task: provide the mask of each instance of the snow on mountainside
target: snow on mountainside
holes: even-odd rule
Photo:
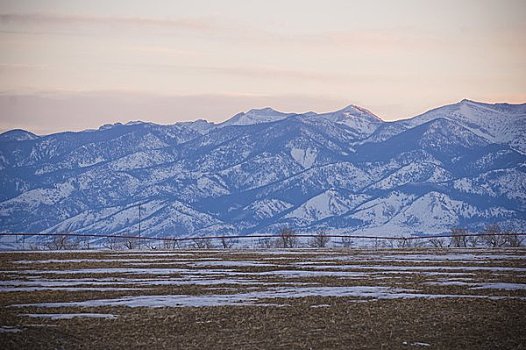
[[[526,182],[525,127],[526,105],[486,104],[464,100],[458,103],[438,108],[408,120],[385,123],[369,111],[353,105],[332,113],[283,113],[267,108],[240,113],[223,123],[215,124],[201,120],[164,126],[141,122],[106,125],[96,130],[38,136],[22,130],[13,130],[0,135],[0,231],[16,232],[137,233],[141,206],[141,233],[152,236],[175,235],[242,234],[275,231],[285,226],[308,232],[319,230],[387,235],[434,233],[446,232],[456,225],[476,230],[492,222],[519,230],[526,226]]]
[[[287,118],[295,113],[287,113],[279,112],[271,108],[267,107],[262,109],[254,109],[244,112],[237,114],[230,119],[219,125],[222,126],[245,125],[251,125],[278,121]]]
[[[20,141],[33,140],[38,138],[39,136],[27,131],[18,129],[14,129],[16,130],[11,130],[0,134],[0,142],[7,142]]]
[[[370,186],[371,189],[380,189],[387,190],[402,186],[411,183],[418,183],[422,182],[433,183],[438,183],[447,181],[453,178],[449,172],[436,164],[423,162],[413,163],[400,167],[390,174],[376,183]]]
[[[364,135],[369,135],[375,131],[383,122],[381,119],[369,111],[360,107],[353,105],[349,105],[343,109],[335,112],[320,114],[316,116],[319,118],[323,118],[332,122],[346,125],[358,131]]]
[[[198,119],[198,120],[191,122],[181,122],[177,124],[175,125],[177,125],[188,128],[200,134],[204,134],[211,130],[216,126],[215,124],[202,119]]]
[[[349,199],[342,196],[335,190],[328,190],[308,200],[286,216],[286,218],[292,218],[309,222],[310,221],[317,221],[329,217],[341,215],[346,212],[351,204]]]
[[[412,127],[439,118],[444,118],[455,121],[472,131],[475,134],[487,140],[492,143],[508,143],[515,149],[526,154],[526,104],[513,105],[511,104],[488,104],[466,100],[462,100],[461,102],[451,105],[438,108],[425,113],[406,121],[404,124],[408,127]]]

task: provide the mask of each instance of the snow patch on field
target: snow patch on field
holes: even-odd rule
[[[23,329],[12,326],[0,326],[0,333],[18,333],[23,331]]]
[[[473,289],[494,289],[513,290],[526,290],[526,284],[516,283],[505,283],[499,282],[501,283],[484,283]]]
[[[159,258],[150,258],[142,259],[136,258],[138,259],[58,259],[36,260],[19,260],[12,262],[18,264],[46,264],[79,263],[120,263],[118,262],[125,263],[148,262],[148,263],[167,262],[167,259]],[[169,262],[174,264],[177,263],[184,263],[191,261],[187,259],[169,259],[168,263]]]
[[[415,266],[393,265],[327,265],[319,266],[312,262],[312,265],[301,264],[303,265],[295,264],[292,265],[304,268],[317,269],[325,270],[326,269],[349,270],[357,269],[358,270],[377,270],[390,272],[393,271],[433,271],[437,270],[454,271],[483,271],[506,272],[526,272],[526,268],[518,267],[490,266],[442,266],[438,265],[432,266]]]
[[[408,254],[386,255],[376,256],[378,255],[366,255],[360,254],[349,256],[320,256],[318,260],[339,261],[412,261],[416,262],[435,261],[475,262],[486,262],[489,260],[522,260],[526,257],[519,255],[489,254],[469,254],[450,253],[446,254]]]
[[[223,274],[232,272],[232,270],[223,269],[207,270],[206,269],[192,270],[181,268],[88,268],[84,269],[60,270],[35,270],[1,271],[1,273],[14,274],[28,274],[32,275],[49,274],[63,275],[72,274],[117,274],[119,273],[126,274],[162,275],[181,274],[187,273],[198,274]]]
[[[320,271],[298,270],[279,270],[275,271],[262,272],[257,274],[263,276],[278,276],[288,278],[323,277],[366,277],[367,274],[362,272],[354,272],[332,271]]]
[[[246,293],[219,295],[166,295],[144,296],[134,296],[112,299],[91,300],[79,302],[47,303],[43,303],[20,305],[13,305],[17,307],[33,306],[38,307],[93,307],[116,306],[141,307],[150,307],[154,308],[163,307],[196,307],[219,306],[254,305],[259,299],[290,298],[314,297],[318,296],[329,297],[349,297],[372,298],[386,297],[390,294],[404,292],[405,290],[387,287],[373,286],[355,286],[353,287],[314,287],[292,288],[277,288],[264,291],[258,291]]]
[[[60,313],[56,314],[21,314],[18,316],[24,316],[34,318],[45,318],[55,320],[67,319],[67,320],[75,318],[85,318],[108,319],[115,319],[118,317],[112,314],[90,313],[83,313],[63,314]]]
[[[232,260],[228,261],[207,261],[197,262],[190,264],[190,266],[199,267],[215,266],[234,267],[251,267],[264,266],[269,267],[276,266],[275,264],[265,263],[257,261],[241,261]]]
[[[20,287],[15,286],[11,287],[0,287],[0,293],[21,292],[48,291],[49,290],[59,291],[78,292],[105,292],[124,291],[137,290],[142,288],[126,288],[104,287],[53,287],[49,286],[45,287]]]
[[[283,287],[266,290],[235,294],[205,295],[161,295],[133,296],[111,299],[103,299],[74,302],[43,303],[10,305],[14,307],[33,307],[50,308],[73,307],[141,307],[157,308],[166,307],[199,307],[232,306],[263,305],[257,303],[260,299],[267,302],[262,306],[274,306],[268,303],[268,299],[298,298],[313,297],[343,297],[365,299],[414,299],[419,298],[432,299],[455,298],[502,300],[503,299],[511,299],[526,300],[520,297],[515,298],[496,296],[439,294],[428,294],[412,293],[412,290],[380,286],[350,286],[348,287],[305,287],[291,288]]]

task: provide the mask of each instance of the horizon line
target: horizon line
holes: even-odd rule
[[[124,126],[138,124],[148,124],[161,126],[165,126],[189,123],[193,123],[203,121],[214,126],[218,126],[225,123],[240,114],[269,109],[278,113],[289,114],[292,116],[305,116],[312,113],[316,116],[334,113],[353,107],[364,111],[376,117],[383,123],[391,123],[408,120],[412,119],[421,115],[444,107],[456,105],[465,102],[469,102],[482,105],[488,105],[492,106],[499,105],[506,105],[515,106],[526,105],[526,101],[521,103],[497,102],[485,102],[472,100],[464,97],[462,100],[455,102],[442,105],[428,109],[411,117],[401,118],[393,120],[386,120],[376,114],[367,108],[354,104],[349,104],[342,108],[323,112],[315,112],[311,110],[303,112],[297,112],[281,111],[269,106],[260,107],[238,112],[221,121],[215,121],[200,117],[192,119],[176,121],[175,123],[161,123],[150,121],[137,119],[124,122],[116,121],[118,122],[100,124],[94,128],[72,129],[66,129],[49,133],[39,133],[21,127],[17,127],[10,129],[6,129],[0,128],[0,136],[10,132],[19,131],[26,132],[39,137],[43,137],[63,133],[73,133],[89,131],[97,131],[106,126],[115,126],[122,125]],[[18,96],[35,96],[33,95],[21,94]],[[168,98],[171,95],[161,95]],[[0,92],[0,95],[6,95]]]

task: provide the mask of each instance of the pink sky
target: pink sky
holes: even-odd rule
[[[411,117],[428,109],[467,98],[487,102],[526,103],[526,25],[523,15],[526,11],[525,1],[464,0],[420,1],[306,1],[287,0],[281,1],[113,1],[22,1],[0,2],[0,130],[23,128],[39,133],[95,128],[102,124],[140,119],[160,123],[171,123],[199,118],[221,121],[243,110],[268,106],[281,110],[298,112],[335,110],[351,103],[365,107],[386,120]]]

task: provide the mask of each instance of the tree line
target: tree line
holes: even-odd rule
[[[487,225],[480,233],[471,233],[465,228],[452,228],[450,234],[437,237],[432,236],[390,237],[364,237],[348,235],[331,235],[324,231],[319,231],[306,237],[293,229],[288,227],[281,228],[276,235],[257,239],[250,248],[298,248],[303,247],[318,248],[335,247],[350,248],[354,247],[397,248],[418,248],[430,247],[443,249],[448,248],[464,248],[487,247],[495,248],[506,247],[519,247],[524,245],[525,241],[524,235],[507,230],[502,230],[498,224]],[[148,240],[131,236],[108,236],[100,239],[98,244],[93,243],[93,237],[84,237],[78,234],[53,234],[49,239],[37,243],[33,241],[27,247],[24,242],[23,249],[40,250],[66,250],[104,248],[112,250],[141,249],[216,249],[220,248],[227,249],[239,246],[239,238],[251,238],[250,236],[240,237],[221,236],[217,237],[208,237],[204,236],[180,239],[170,237]],[[360,244],[359,240],[367,238],[369,244]]]

